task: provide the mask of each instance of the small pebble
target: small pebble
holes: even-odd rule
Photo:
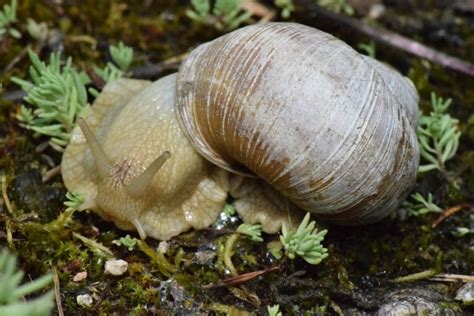
[[[462,286],[462,287],[458,289],[455,299],[455,300],[462,301],[464,305],[465,304],[467,305],[474,304],[474,283],[467,283]]]
[[[128,263],[125,261],[121,259],[117,260],[109,260],[105,262],[105,272],[106,274],[110,274],[115,276],[119,276],[123,274],[127,271],[128,267]]]
[[[205,250],[203,251],[199,251],[195,253],[196,263],[202,265],[208,264],[212,264],[213,260],[216,256],[216,252],[211,250]]]
[[[81,272],[80,272],[76,274],[73,278],[73,282],[79,282],[87,278],[87,272],[85,271]]]
[[[169,243],[165,241],[161,241],[158,246],[158,249],[157,249],[159,253],[166,254],[166,253],[169,249]]]
[[[82,294],[76,296],[76,301],[78,304],[79,305],[83,307],[89,307],[93,304],[93,300],[91,296],[88,294]]]

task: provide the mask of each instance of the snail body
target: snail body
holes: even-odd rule
[[[203,228],[211,224],[222,209],[228,193],[219,181],[219,170],[202,158],[190,145],[179,128],[174,111],[174,91],[176,75],[170,75],[154,83],[136,80],[121,80],[110,83],[106,86],[85,117],[87,124],[82,124],[74,129],[72,139],[63,156],[62,167],[63,179],[68,190],[81,193],[86,200],[80,209],[91,209],[107,220],[111,220],[120,228],[126,230],[137,230],[142,238],[149,236],[159,239],[166,240],[192,227]],[[94,137],[105,157],[93,147]],[[87,129],[93,134],[88,135]]]
[[[410,81],[381,63],[359,54],[342,42],[330,35],[308,27],[291,23],[269,23],[246,27],[223,36],[194,50],[181,66],[177,75],[171,75],[152,83],[134,80],[120,80],[108,84],[75,130],[63,157],[62,172],[67,189],[87,196],[81,208],[94,210],[104,218],[115,222],[120,228],[138,231],[142,238],[149,236],[160,239],[168,239],[192,227],[203,228],[213,222],[223,207],[228,193],[235,198],[234,205],[245,222],[261,222],[265,232],[276,232],[289,214],[296,216],[301,209],[312,212],[317,217],[341,224],[352,225],[373,222],[385,216],[405,198],[415,181],[418,164],[418,150],[415,133],[418,117],[416,91]]]

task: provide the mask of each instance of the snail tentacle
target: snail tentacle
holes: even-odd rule
[[[145,230],[143,226],[137,217],[133,219],[132,222],[136,229],[139,235],[142,240],[146,239],[147,235]]]
[[[93,156],[99,173],[101,177],[106,177],[109,173],[111,169],[111,165],[110,161],[96,137],[88,125],[86,121],[82,118],[78,118],[77,123],[80,127],[85,138]]]
[[[138,176],[132,179],[129,183],[126,188],[127,192],[134,198],[139,198],[146,194],[149,187],[155,175],[160,169],[163,165],[171,156],[170,151],[165,151],[154,161]]]

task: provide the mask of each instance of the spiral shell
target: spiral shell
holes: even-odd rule
[[[410,80],[375,60],[358,53],[345,43],[328,34],[306,26],[290,23],[269,23],[249,26],[228,34],[195,49],[180,67],[177,82],[177,112],[182,129],[195,148],[207,159],[225,169],[238,173],[260,177],[299,207],[312,212],[320,218],[340,224],[353,225],[377,221],[394,209],[406,196],[415,182],[419,160],[419,154],[415,131],[418,120],[418,96]]]

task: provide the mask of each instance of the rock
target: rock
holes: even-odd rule
[[[91,296],[88,294],[82,294],[76,296],[76,300],[77,304],[83,307],[89,307],[93,304],[93,300]]]
[[[162,254],[167,254],[165,253],[169,250],[170,246],[168,242],[166,241],[161,241],[158,246],[158,247],[157,251]]]
[[[455,300],[462,301],[463,304],[468,305],[474,305],[474,283],[467,283],[458,289],[458,290],[455,297]]]
[[[106,261],[105,266],[105,272],[106,274],[110,274],[115,276],[119,276],[123,274],[127,271],[128,267],[128,263],[124,260],[121,259],[117,260],[110,260]]]
[[[439,303],[443,301],[443,296],[434,290],[422,288],[410,288],[408,289],[396,290],[389,293],[381,306],[375,315],[378,316],[408,316],[417,315],[444,316],[457,315],[454,311],[448,308],[444,307]]]
[[[87,272],[85,271],[81,272],[80,272],[76,274],[73,278],[73,282],[79,282],[87,278]]]

